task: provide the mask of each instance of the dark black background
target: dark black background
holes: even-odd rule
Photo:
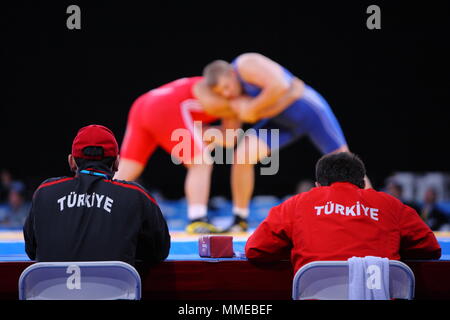
[[[340,122],[351,149],[365,161],[369,176],[376,187],[382,187],[385,177],[395,171],[449,171],[449,161],[450,51],[449,39],[450,9],[447,1],[408,2],[404,1],[294,1],[290,2],[210,1],[159,2],[155,1],[73,1],[53,2],[14,2],[1,4],[1,74],[3,81],[1,95],[0,168],[8,168],[32,188],[48,177],[70,174],[66,160],[73,138],[80,127],[94,123],[105,125],[113,129],[120,144],[125,130],[128,111],[134,99],[150,89],[181,77],[199,75],[204,65],[217,58],[229,60],[244,52],[260,52],[278,62],[321,93],[329,102]],[[275,176],[257,176],[256,193],[283,195],[293,192],[300,178],[313,178],[314,163],[321,154],[304,138],[281,152],[280,172]],[[152,157],[143,176],[143,184],[150,189],[159,188],[167,197],[179,197],[183,195],[184,168],[171,163],[169,155],[160,150]],[[221,165],[214,169],[212,193],[229,195],[229,166]],[[71,3],[81,6],[81,30],[67,30],[66,25],[66,9]],[[375,3],[381,7],[381,30],[367,30],[366,25],[366,7]]]

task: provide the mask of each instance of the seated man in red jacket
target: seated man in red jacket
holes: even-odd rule
[[[277,260],[290,258],[294,268],[294,273],[306,263],[321,260],[346,260],[352,257],[377,256],[394,260],[407,259],[440,259],[441,249],[432,231],[422,220],[415,210],[405,205],[397,199],[383,192],[378,192],[373,189],[364,189],[365,165],[356,155],[344,152],[323,156],[316,164],[316,187],[307,192],[296,195],[279,205],[271,209],[268,216],[248,239],[245,250],[247,258],[251,260]]]

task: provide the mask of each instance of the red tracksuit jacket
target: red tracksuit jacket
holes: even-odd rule
[[[268,216],[248,239],[245,250],[248,259],[271,260],[288,259],[289,255],[294,267],[294,273],[306,263],[319,260],[346,260],[354,256],[362,257],[370,255],[389,258],[393,260],[406,259],[440,259],[441,249],[434,234],[414,210],[388,194],[370,189],[361,189],[350,183],[338,182],[326,187],[317,187],[308,192],[299,194],[271,209]]]

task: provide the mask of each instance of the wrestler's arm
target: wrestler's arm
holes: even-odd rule
[[[288,95],[291,85],[285,77],[283,70],[277,63],[259,54],[253,53],[248,53],[239,57],[237,61],[237,66],[239,73],[243,80],[256,85],[262,88],[260,94],[248,101],[245,108],[239,108],[239,112],[240,118],[246,121],[257,116],[259,113],[263,112],[278,103],[277,109],[289,106],[291,99],[281,99]]]
[[[206,84],[203,79],[194,85],[193,90],[194,95],[199,101],[203,107],[206,113],[217,117],[224,118],[237,118],[237,115],[230,106],[229,101],[226,99],[214,93]]]
[[[255,112],[254,117],[256,122],[257,121],[263,118],[268,118],[273,117],[277,115],[283,111],[303,95],[304,87],[304,82],[298,78],[294,78],[291,83],[291,85],[287,93],[280,98],[275,104],[264,109],[258,112]]]
[[[214,129],[212,130],[205,130],[203,137],[204,141],[208,144],[212,144],[213,143],[222,147],[227,148],[234,147],[236,144],[239,136],[243,131],[237,129],[241,129],[242,123],[239,119],[235,118],[221,118],[221,124],[217,126],[209,126],[204,129]]]

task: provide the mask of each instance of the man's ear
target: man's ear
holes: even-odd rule
[[[71,153],[70,155],[69,153],[68,158],[68,163],[70,168],[72,172],[76,172],[78,168],[74,158]]]
[[[362,183],[362,189],[367,189],[372,188],[369,186],[371,185],[367,183],[368,179],[367,177],[364,177],[364,179]]]
[[[120,156],[117,156],[113,164],[112,169],[113,172],[117,172],[118,170],[120,159],[119,160]]]
[[[321,187],[320,183],[316,181],[315,184],[316,187]]]

